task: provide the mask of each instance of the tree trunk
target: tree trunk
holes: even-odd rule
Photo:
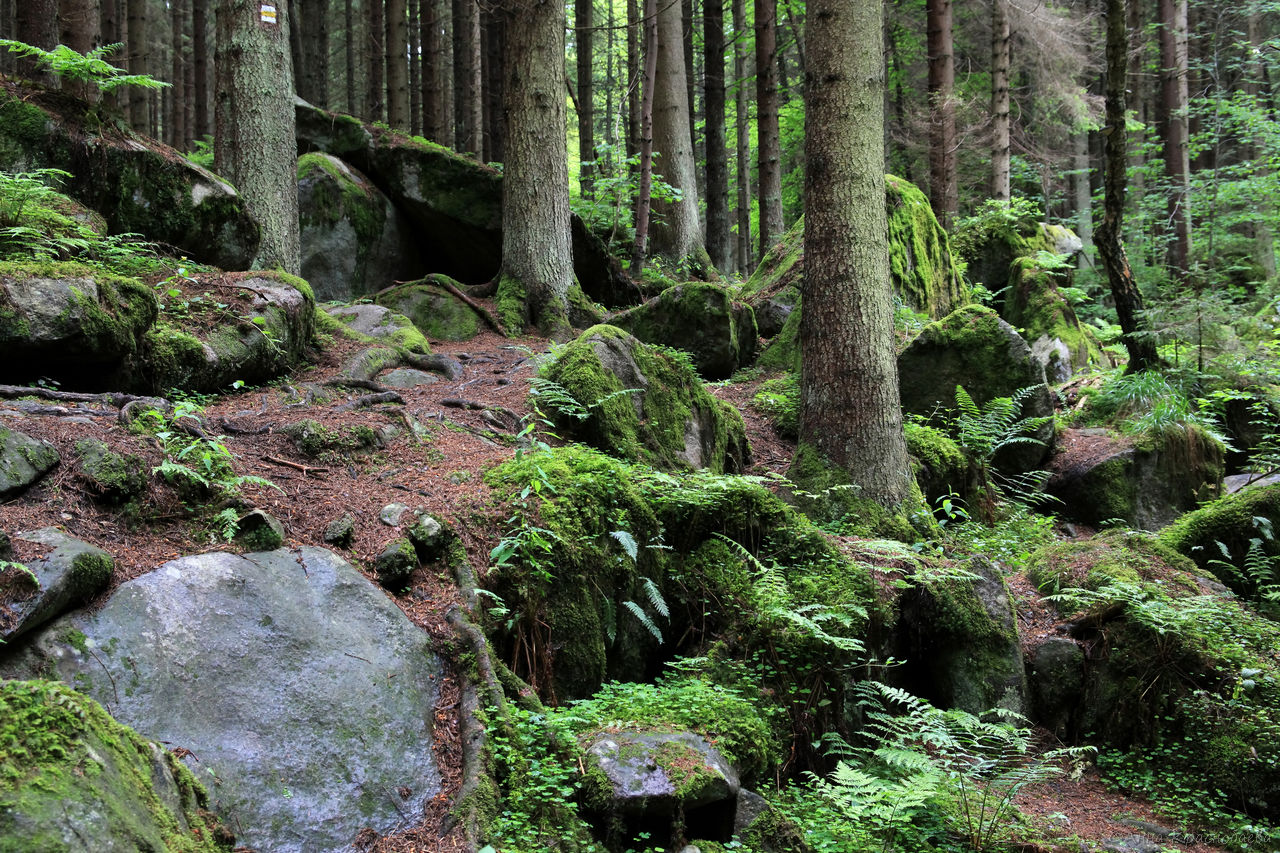
[[[128,38],[126,45],[128,70],[130,74],[147,74],[148,70],[147,5],[146,0],[127,0],[127,16]],[[128,106],[130,127],[137,132],[146,134],[150,131],[149,110],[149,101],[146,89],[131,86],[128,90]]]
[[[739,36],[735,50],[735,120],[736,174],[737,270],[746,276],[752,268],[750,145],[748,120],[749,106],[746,82],[748,75],[749,50],[741,36],[746,28],[745,0],[732,0],[733,29]]]
[[[1143,306],[1121,239],[1126,191],[1126,158],[1127,138],[1126,115],[1126,68],[1128,41],[1124,0],[1106,0],[1106,56],[1107,68],[1105,89],[1106,111],[1104,171],[1104,214],[1095,236],[1098,252],[1106,270],[1122,333],[1122,339],[1130,356],[1127,371],[1132,373],[1156,366],[1159,360],[1153,339],[1140,333],[1138,315]]]
[[[386,64],[385,47],[384,0],[364,0],[368,5],[369,47],[369,66],[367,96],[366,100],[368,113],[364,118],[373,122],[382,121],[384,114],[385,95],[384,84],[384,72]]]
[[[1251,49],[1252,60],[1249,64],[1245,92],[1255,98],[1261,97],[1260,84],[1265,74],[1265,65],[1262,58],[1264,37],[1259,13],[1249,14],[1246,24],[1248,42]],[[1259,216],[1252,224],[1253,248],[1253,258],[1269,279],[1273,278],[1277,272],[1274,232],[1269,225],[1270,217]],[[1248,154],[1255,162],[1262,163],[1267,149],[1265,140],[1260,133],[1251,142]],[[1263,168],[1259,170],[1264,174],[1272,170]],[[1274,199],[1270,204],[1274,210]]]
[[[1079,269],[1091,268],[1094,249],[1091,168],[1088,131],[1081,130],[1072,135],[1075,147],[1072,179],[1075,199],[1076,229],[1082,244],[1082,248],[1078,255],[1077,265]]]
[[[505,162],[505,138],[506,124],[504,111],[507,56],[505,47],[508,18],[498,14],[487,14],[482,34],[484,42],[484,84],[485,160],[492,162]],[[563,90],[563,68],[558,78]],[[563,56],[559,62],[563,66]]]
[[[633,156],[640,151],[643,133],[642,128],[642,94],[643,88],[642,47],[643,33],[648,25],[641,17],[641,5],[639,0],[627,0],[627,54],[628,104],[626,130],[627,150],[628,157]]]
[[[888,227],[884,202],[882,0],[809,0],[807,22],[805,233],[805,273],[801,306],[800,343],[802,358],[799,446],[792,472],[793,480],[809,463],[826,463],[843,469],[858,488],[857,497],[896,512],[908,506],[913,496],[912,478],[903,429],[893,331],[892,291],[889,274]]]
[[[82,54],[90,51],[101,43],[99,11],[96,0],[61,0],[58,13],[59,41],[63,44]],[[98,95],[97,88],[88,84],[64,81],[64,87],[78,97],[96,99]]]
[[[759,252],[762,257],[785,230],[781,200],[781,160],[776,52],[776,0],[754,0],[757,111],[759,228]]]
[[[695,271],[705,274],[709,265],[701,234],[694,160],[691,138],[683,46],[681,5],[673,2],[660,2],[657,13],[657,66],[653,89],[653,147],[660,155],[655,170],[667,184],[682,191],[678,200],[654,199],[653,209],[660,219],[651,224],[650,254],[664,258],[682,268],[686,263]]]
[[[954,88],[954,62],[952,38],[952,13],[951,0],[927,0],[928,86],[930,109],[930,200],[932,209],[944,228],[949,228],[958,209]]]
[[[991,195],[995,200],[1007,202],[1011,199],[1010,174],[1010,103],[1009,80],[1010,56],[1010,27],[1008,17],[1007,0],[992,0],[992,141],[992,174]]]
[[[693,0],[681,0],[681,40],[685,70],[686,100],[689,112],[690,144],[693,150],[697,150],[699,140],[693,131],[697,127],[696,96],[696,82],[694,56],[693,17]]]
[[[568,174],[565,141],[567,119],[564,94],[565,6],[558,0],[519,0],[506,28],[505,100],[508,125],[505,134],[502,267],[499,286],[499,303],[524,296],[523,317],[504,316],[504,321],[529,321],[544,334],[560,337],[568,336],[567,293],[573,281],[570,230]]]
[[[724,0],[704,0],[704,33],[705,55],[704,90],[706,142],[706,161],[707,249],[712,263],[717,269],[727,272],[733,268],[733,252],[731,243],[728,204],[728,152],[726,140],[725,114],[726,102],[724,71]]]
[[[480,160],[483,150],[482,45],[479,7],[476,0],[459,0],[455,8],[455,58],[456,68],[455,85],[457,129],[457,146],[459,151],[471,153]]]
[[[344,48],[345,72],[345,102],[347,112],[352,115],[358,115],[356,76],[356,43],[357,39],[356,22],[354,11],[354,0],[344,0],[344,27],[345,31]]]
[[[647,254],[652,200],[653,152],[653,117],[654,91],[657,73],[658,53],[657,42],[658,38],[657,5],[660,0],[645,0],[644,7],[643,71],[638,84],[641,91],[637,149],[639,155],[635,234],[631,263],[631,275],[639,280]]]
[[[192,60],[193,82],[193,137],[199,140],[212,133],[209,105],[210,94],[208,28],[208,0],[192,0]]]
[[[189,51],[184,42],[186,33],[189,29],[187,18],[190,0],[171,0],[170,5],[171,29],[171,81],[172,88],[167,91],[171,93],[168,133],[168,143],[179,151],[184,149],[188,133],[185,121],[185,89],[183,83],[189,58]]]
[[[270,19],[257,0],[217,0],[215,135],[215,170],[233,183],[243,197],[248,211],[261,225],[261,242],[254,268],[280,267],[296,276],[300,270],[300,255],[296,175],[296,146],[291,53],[288,41],[288,0],[275,0],[276,16]]]
[[[422,30],[423,26],[422,3],[418,0],[408,0],[408,26],[407,30],[408,44],[408,83],[408,102],[409,132],[413,135],[423,135],[423,91],[424,65],[427,60],[423,50]]]
[[[424,63],[422,86],[422,96],[426,112],[424,124],[425,134],[432,140],[449,147],[454,145],[454,61],[452,4],[447,0],[422,0],[422,35]]]
[[[16,36],[18,40],[46,50],[52,50],[58,42],[58,0],[19,0],[16,18]],[[23,58],[17,61],[18,73],[34,82],[50,85],[55,81],[49,72],[39,68],[33,60]]]
[[[1171,273],[1177,280],[1185,282],[1189,267],[1190,247],[1189,159],[1187,117],[1188,95],[1187,0],[1158,0],[1161,93],[1157,124],[1162,142],[1166,173],[1170,183],[1168,210],[1171,232],[1167,258]]]
[[[404,131],[410,131],[409,108],[407,4],[405,0],[386,0],[386,53],[388,98],[387,103],[388,124],[393,128]]]
[[[577,116],[580,167],[579,178],[582,196],[592,196],[592,168],[589,164],[596,160],[594,131],[593,30],[593,10],[594,0],[575,0],[575,40],[576,44]]]
[[[330,11],[330,0],[295,0],[293,8],[297,16],[300,38],[302,65],[300,69],[295,69],[298,93],[301,98],[320,108],[328,108]]]

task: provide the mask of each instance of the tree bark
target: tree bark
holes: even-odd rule
[[[127,0],[127,66],[130,74],[146,74],[148,70],[147,15],[147,5],[145,0]],[[146,90],[139,87],[130,87],[127,91],[129,120],[131,128],[137,132],[145,134],[149,132],[149,103]]]
[[[366,117],[369,121],[377,122],[383,120],[385,103],[384,74],[386,65],[385,44],[384,0],[366,0],[368,11],[369,39],[369,65],[367,94],[366,101],[368,113]]]
[[[296,146],[291,53],[288,40],[288,0],[276,0],[277,18],[264,20],[258,0],[217,0],[215,135],[215,171],[229,179],[242,195],[248,211],[261,225],[261,242],[254,268],[279,267],[295,275],[300,272],[300,255],[296,175]]]
[[[186,101],[184,83],[189,56],[189,51],[184,43],[186,34],[189,30],[189,25],[187,20],[190,0],[170,0],[171,34],[171,76],[170,80],[172,88],[168,90],[171,94],[168,131],[168,143],[179,151],[184,149],[188,133],[185,121],[186,113],[184,106]]]
[[[330,0],[295,0],[294,9],[298,19],[301,47],[302,67],[296,71],[298,93],[301,98],[318,107],[327,109],[329,105],[329,47],[330,25]]]
[[[949,228],[958,210],[958,195],[956,169],[956,158],[954,84],[954,67],[951,0],[927,0],[928,87],[930,110],[930,202],[935,215],[944,228]]]
[[[1007,202],[1011,199],[1010,173],[1010,101],[1009,80],[1010,58],[1010,27],[1008,17],[1007,0],[991,0],[992,4],[992,144],[992,174],[991,195],[995,200]]]
[[[452,148],[455,140],[454,123],[454,54],[452,4],[447,0],[422,0],[422,37],[424,64],[422,79],[422,96],[425,109],[424,131],[428,138]]]
[[[209,104],[210,93],[208,33],[209,29],[208,12],[208,0],[192,0],[192,60],[193,82],[193,138],[201,139],[212,133]]]
[[[737,270],[746,276],[752,268],[750,146],[749,131],[749,98],[746,84],[750,54],[742,35],[746,29],[745,0],[732,0],[733,29],[738,35],[734,64],[736,84],[735,90],[736,208],[737,235],[736,242]]]
[[[82,54],[86,53],[101,44],[101,35],[99,9],[96,0],[61,0],[58,14],[59,36],[60,42]],[[98,95],[97,88],[87,84],[74,84],[69,81],[64,81],[64,88],[81,98],[96,99]]]
[[[422,37],[424,27],[422,9],[423,3],[418,0],[408,0],[407,14],[408,18],[407,36],[408,40],[408,79],[407,84],[408,102],[409,132],[415,136],[424,134],[423,95],[424,64],[428,61],[424,51],[424,41]]]
[[[588,164],[596,160],[594,135],[593,26],[593,10],[594,0],[575,0],[575,40],[576,44],[577,116],[580,167],[579,178],[582,196],[592,196],[592,168]]]
[[[1159,108],[1157,126],[1162,140],[1166,174],[1170,183],[1168,206],[1171,240],[1168,247],[1167,261],[1175,280],[1185,282],[1189,268],[1191,241],[1190,223],[1189,178],[1190,173],[1187,118],[1188,90],[1187,0],[1158,0],[1161,96],[1158,101]]]
[[[642,48],[643,34],[647,26],[641,15],[641,3],[637,0],[627,0],[627,55],[628,103],[626,129],[627,150],[628,158],[640,152],[642,133],[642,95],[643,87]]]
[[[709,265],[701,233],[694,159],[689,122],[683,43],[681,5],[673,2],[660,2],[657,11],[657,66],[653,89],[653,147],[661,155],[653,170],[669,185],[681,191],[679,200],[654,199],[653,210],[661,218],[651,224],[650,254],[661,257],[681,268],[687,263],[692,270],[705,274]]]
[[[507,121],[505,140],[502,267],[498,293],[499,303],[524,295],[524,317],[502,316],[509,328],[515,319],[530,322],[545,334],[561,338],[568,335],[567,292],[573,281],[570,230],[568,172],[565,139],[567,117],[564,96],[565,10],[560,0],[520,0],[509,14],[506,30],[506,83],[504,87]]]
[[[345,68],[345,102],[347,112],[351,115],[358,115],[360,111],[357,104],[356,67],[356,44],[357,40],[356,21],[354,10],[354,0],[344,0],[343,8],[345,37],[343,41]]]
[[[781,160],[778,95],[776,24],[777,0],[754,0],[755,16],[755,54],[756,64],[758,188],[759,210],[759,252],[762,257],[785,230],[781,200]]]
[[[16,36],[18,40],[46,50],[52,50],[58,42],[58,0],[20,0],[16,16]],[[53,75],[37,66],[34,60],[23,58],[17,61],[18,73],[38,83],[49,85],[54,82]]]
[[[388,124],[393,128],[404,131],[410,130],[409,105],[407,0],[386,0],[386,75],[388,93],[387,106]]]
[[[1080,130],[1073,134],[1074,150],[1074,159],[1072,180],[1075,198],[1074,205],[1076,217],[1076,231],[1082,242],[1082,248],[1078,255],[1077,264],[1079,269],[1091,268],[1094,249],[1094,235],[1092,201],[1091,166],[1088,131]]]
[[[645,0],[643,8],[644,12],[643,67],[638,84],[641,92],[637,147],[639,156],[635,235],[631,263],[631,275],[639,279],[647,255],[652,201],[653,154],[653,96],[657,73],[658,52],[657,48],[658,28],[656,11],[659,0]]]
[[[712,264],[722,272],[733,269],[733,251],[731,243],[728,204],[728,150],[726,140],[725,113],[726,103],[725,78],[724,0],[704,0],[704,33],[705,55],[704,88],[706,143],[706,162],[707,248]]]
[[[1126,74],[1128,39],[1125,10],[1126,0],[1106,0],[1106,54],[1107,68],[1105,88],[1106,111],[1104,173],[1104,215],[1095,235],[1098,252],[1106,270],[1122,333],[1122,339],[1130,356],[1127,371],[1132,373],[1156,366],[1159,361],[1155,345],[1151,337],[1140,334],[1139,314],[1143,306],[1121,239],[1127,179]]]
[[[457,122],[457,146],[460,151],[471,153],[479,159],[483,151],[482,45],[479,8],[476,0],[458,0],[455,9],[455,110]]]
[[[889,274],[888,227],[884,202],[882,0],[809,0],[807,23],[805,234],[805,273],[801,306],[800,344],[802,356],[800,430],[796,469],[807,462],[829,463],[847,471],[859,497],[896,512],[912,499],[912,479],[903,429],[893,334],[892,292]]]
[[[508,19],[504,15],[486,12],[482,32],[484,47],[483,101],[484,111],[484,159],[490,162],[505,162],[505,132],[506,126],[504,110],[507,56],[505,46]],[[558,78],[563,88],[563,70]],[[558,63],[563,66],[563,55]]]

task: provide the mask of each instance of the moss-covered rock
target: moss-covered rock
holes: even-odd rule
[[[427,338],[432,340],[459,341],[469,340],[481,331],[481,321],[474,309],[464,303],[437,282],[445,281],[457,288],[458,283],[444,276],[432,275],[421,281],[402,285],[380,294],[376,300],[379,305],[389,308],[409,318],[413,324]]]
[[[381,290],[396,281],[416,278],[422,271],[414,236],[396,209],[368,178],[338,158],[325,154],[314,153],[301,156],[297,166],[302,275],[312,287],[318,301],[346,301]]]
[[[1045,381],[1044,368],[1033,356],[1025,340],[992,310],[981,305],[970,305],[926,326],[898,357],[900,393],[904,412],[929,417],[939,411],[954,409],[957,385],[962,385],[979,408],[997,397],[1011,397],[1024,388],[1032,389],[1023,406],[1022,417],[1051,416],[1054,410],[1052,394]],[[1035,436],[1043,445],[1015,444],[996,461],[1005,469],[1025,471],[1035,467],[1049,454],[1053,437],[1053,425],[1047,424]]]
[[[1160,541],[1193,560],[1201,568],[1216,574],[1225,583],[1243,592],[1242,579],[1215,561],[1223,561],[1238,567],[1243,565],[1252,539],[1259,539],[1267,554],[1275,554],[1280,548],[1261,528],[1280,530],[1280,484],[1246,489],[1223,497],[1179,518],[1161,532]]]
[[[973,217],[953,234],[953,245],[959,258],[965,262],[969,281],[984,285],[991,293],[999,293],[1011,283],[1012,263],[1021,258],[1033,258],[1042,251],[1070,258],[1082,248],[1081,240],[1069,228],[1037,221],[1033,216],[1020,215],[1018,210],[988,210],[986,214]]]
[[[709,380],[725,379],[755,358],[757,331],[753,311],[746,303],[736,300],[728,289],[718,284],[689,282],[665,290],[655,298],[638,307],[614,316],[609,323],[631,333],[646,343],[663,345],[688,352],[700,375]]]
[[[566,412],[551,413],[567,434],[626,460],[643,461],[661,468],[705,468],[718,472],[743,470],[749,455],[742,418],[735,408],[709,395],[693,370],[671,355],[648,346],[620,329],[604,325],[593,327],[563,349],[545,371],[544,378],[563,389],[586,417],[581,419]]]
[[[390,590],[400,590],[406,586],[411,574],[419,566],[415,549],[411,540],[405,537],[399,537],[389,542],[375,559],[375,570],[380,584]]]
[[[849,470],[835,464],[814,445],[801,441],[797,447],[787,476],[797,487],[792,491],[791,499],[800,511],[816,523],[836,527],[845,534],[913,542],[934,531],[933,520],[915,480],[911,480],[909,493],[899,506],[885,506],[862,495],[862,491]]]
[[[75,449],[79,456],[78,469],[96,495],[109,503],[124,503],[135,499],[145,491],[147,483],[146,471],[147,467],[141,458],[133,454],[125,455],[114,452],[104,443],[96,439],[88,438],[76,442]]]
[[[162,144],[138,135],[117,124],[103,122],[95,108],[62,92],[20,89],[11,85],[0,89],[0,168],[10,171],[28,171],[40,168],[59,168],[71,174],[63,191],[104,216],[112,233],[139,233],[148,239],[177,247],[191,257],[227,269],[246,269],[257,254],[260,227],[245,210],[243,201],[231,185]]]
[[[0,427],[0,497],[6,497],[25,490],[61,461],[58,452],[50,443],[4,427]]]
[[[913,461],[913,472],[929,507],[935,507],[940,500],[952,494],[967,500],[976,490],[975,476],[969,461],[957,443],[941,430],[936,428],[914,422],[908,422],[903,425],[909,453]]]
[[[20,385],[45,377],[57,380],[70,388],[91,389],[128,386],[138,360],[143,336],[156,320],[159,305],[151,289],[134,279],[109,274],[74,263],[29,262],[0,264],[0,380]]]
[[[1196,576],[1194,564],[1157,540],[1141,534],[1115,532],[1090,540],[1051,544],[1032,555],[1027,571],[1043,590],[1063,592],[1067,597],[1059,605],[1070,619],[1063,628],[1085,648],[1083,696],[1063,698],[1081,709],[1072,735],[1091,731],[1126,756],[1103,754],[1098,763],[1124,763],[1130,779],[1145,777],[1155,790],[1166,784],[1174,797],[1187,786],[1222,806],[1275,820],[1280,811],[1280,673],[1274,650],[1280,642],[1280,627]]]
[[[59,683],[42,681],[2,681],[0,687],[0,795],[6,806],[0,822],[0,851],[7,853],[36,850],[63,851],[70,853],[129,853],[143,849],[162,853],[225,853],[232,848],[232,837],[206,809],[207,795],[190,771],[168,752],[112,719],[95,701]]]
[[[308,458],[331,462],[339,462],[380,445],[378,434],[369,426],[360,424],[343,427],[327,427],[312,419],[305,420],[284,425],[279,430],[291,439],[298,451]]]
[[[273,516],[260,509],[255,509],[240,517],[235,537],[236,544],[248,552],[265,552],[280,548],[284,543],[286,532],[283,523]]]
[[[142,375],[134,384],[154,393],[174,388],[197,392],[212,392],[225,389],[237,380],[254,385],[279,377],[299,364],[313,335],[315,298],[305,281],[281,272],[245,273],[217,283],[227,295],[225,299],[240,299],[210,327],[177,315],[167,315],[145,336]],[[194,279],[198,288],[202,273]]]
[[[1013,262],[1001,315],[1010,324],[1020,329],[1023,336],[1030,344],[1033,354],[1044,366],[1048,381],[1061,384],[1086,365],[1101,362],[1102,356],[1100,344],[1090,329],[1080,323],[1071,305],[1059,290],[1060,285],[1069,284],[1068,273],[1049,272],[1038,266],[1035,258],[1019,258]]]
[[[47,554],[26,564],[26,568],[35,583],[31,594],[12,601],[0,608],[0,641],[10,641],[61,615],[71,608],[84,604],[104,589],[110,580],[114,566],[112,555],[100,548],[68,535],[59,529],[50,528],[16,534],[16,538],[46,546],[50,550]]]
[[[617,732],[598,732],[583,741],[583,757],[589,767],[584,775],[585,797],[591,805],[607,813],[621,814],[636,820],[669,821],[680,813],[718,803],[726,809],[726,816],[731,817],[740,785],[737,772],[711,744],[694,733],[640,730]]]
[[[337,319],[362,338],[387,343],[390,347],[401,348],[413,353],[430,354],[430,346],[426,339],[409,318],[397,312],[380,305],[363,303],[350,305],[327,307],[324,312],[327,316]]]
[[[1099,430],[1077,430],[1065,444],[1080,450],[1053,459],[1054,474],[1046,490],[1063,502],[1056,512],[1067,518],[1094,526],[1118,520],[1133,528],[1155,532],[1220,492],[1224,468],[1222,444],[1199,426],[1189,425],[1133,438],[1106,436]]]

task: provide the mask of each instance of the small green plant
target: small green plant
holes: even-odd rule
[[[135,86],[147,89],[159,89],[171,85],[146,75],[127,74],[104,58],[123,47],[121,42],[95,48],[83,54],[61,44],[49,51],[14,39],[0,39],[0,46],[19,56],[31,58],[40,66],[61,79],[97,86],[105,94],[123,86]]]
[[[1002,499],[1030,507],[1045,499],[1042,490],[1049,477],[1047,472],[1036,471],[1014,476],[1001,474],[993,468],[996,456],[1004,449],[1018,445],[1044,445],[1042,441],[1032,435],[1053,421],[1052,415],[1027,417],[1021,416],[1025,402],[1039,389],[1036,385],[1020,389],[1010,397],[996,397],[980,408],[964,388],[958,385],[956,389],[957,415],[954,427],[957,442],[973,464],[984,492],[985,502],[982,511],[987,520],[994,520],[996,504]]]

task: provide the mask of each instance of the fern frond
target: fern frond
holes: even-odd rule
[[[631,533],[625,530],[615,530],[610,532],[610,536],[621,545],[624,551],[634,563],[638,558],[638,545]]]
[[[631,612],[643,626],[655,637],[659,644],[664,642],[663,636],[661,631],[640,605],[633,601],[629,600],[623,602],[623,606]]]
[[[656,584],[651,578],[645,577],[643,580],[643,585],[648,599],[652,607],[664,618],[669,619],[670,615],[669,608],[661,591]]]

